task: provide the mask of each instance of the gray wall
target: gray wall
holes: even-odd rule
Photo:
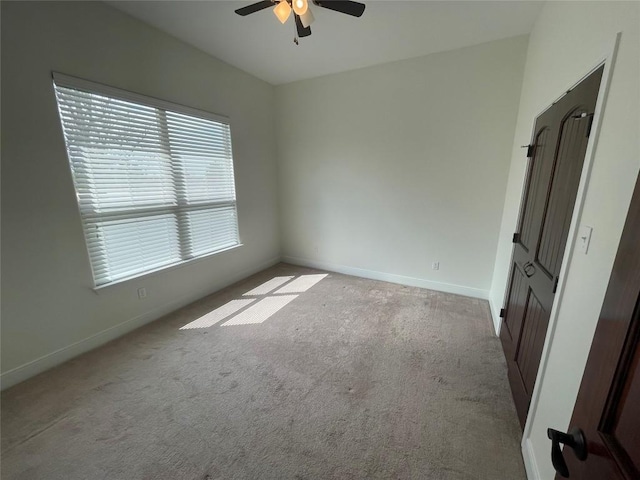
[[[487,298],[493,271],[528,38],[520,36],[470,47],[284,85],[276,87],[281,228],[285,260],[379,279]],[[440,261],[440,270],[432,270],[432,262]]]
[[[3,386],[7,386],[84,351],[277,261],[279,254],[274,133],[273,129],[274,87],[213,58],[104,4],[83,2],[2,2],[2,358]],[[52,87],[51,71],[53,70],[227,116],[231,119],[241,240],[244,246],[194,263],[109,287],[96,293],[91,289],[92,279]],[[149,297],[138,300],[137,288],[145,286]]]

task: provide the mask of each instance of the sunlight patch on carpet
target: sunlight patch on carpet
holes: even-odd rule
[[[298,295],[283,295],[276,297],[268,297],[263,299],[257,303],[228,321],[222,324],[221,326],[227,326],[253,324],[261,324],[289,303],[298,297]]]
[[[219,322],[255,301],[255,299],[242,299],[238,300],[233,300],[180,328],[180,330],[207,328]]]
[[[269,293],[276,288],[279,287],[293,278],[295,276],[279,276],[271,279],[257,287],[243,294],[244,296],[251,295],[264,295]]]
[[[278,290],[274,292],[275,294],[292,293],[300,293],[305,292],[326,277],[329,274],[316,274],[314,275],[303,275],[297,278],[290,283],[284,286]]]

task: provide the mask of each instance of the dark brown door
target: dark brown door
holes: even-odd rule
[[[563,454],[570,478],[582,480],[602,479],[607,480],[640,480],[640,247],[640,176],[636,186],[596,330],[571,421],[571,428],[581,429],[586,439],[587,457],[582,462],[565,446]]]
[[[503,322],[500,335],[508,366],[509,379],[520,423],[524,426],[539,365],[556,287],[581,174],[603,69],[601,66],[536,119],[529,155],[529,167],[514,244]]]

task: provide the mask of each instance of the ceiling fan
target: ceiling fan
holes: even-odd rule
[[[309,5],[308,0],[265,0],[234,10],[238,15],[245,16],[265,9],[274,6],[273,12],[283,25],[287,20],[293,11],[297,35],[294,39],[294,43],[298,44],[298,37],[306,37],[311,35],[311,31],[310,26],[314,19]],[[360,17],[363,13],[365,9],[365,5],[359,2],[346,0],[311,0],[314,5],[356,17]]]

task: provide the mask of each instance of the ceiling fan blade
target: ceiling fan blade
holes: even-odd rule
[[[310,36],[311,34],[311,30],[309,26],[305,28],[302,23],[300,18],[296,13],[295,18],[295,22],[297,30],[298,36],[299,38]]]
[[[270,0],[264,0],[241,8],[234,11],[239,15],[245,16],[273,6],[273,2]]]
[[[362,16],[366,6],[362,3],[354,1],[342,0],[313,0],[313,3],[318,6],[353,16],[358,17]]]

